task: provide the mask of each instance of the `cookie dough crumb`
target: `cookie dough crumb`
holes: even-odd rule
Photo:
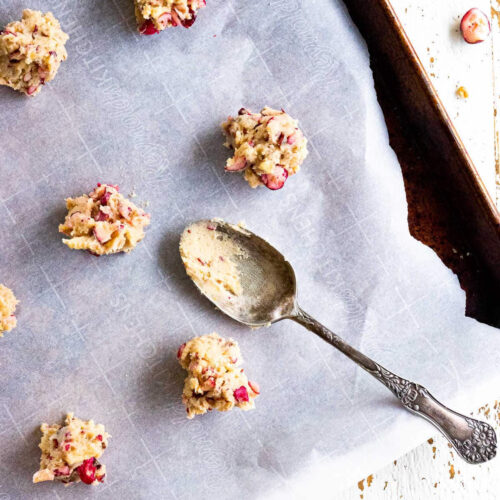
[[[72,413],[67,413],[64,427],[58,424],[49,425],[44,422],[41,426],[42,438],[39,446],[42,451],[39,471],[34,474],[33,483],[56,480],[65,483],[72,483],[81,481],[85,483],[94,485],[104,481],[107,469],[98,460],[107,447],[110,436],[105,430],[104,426],[100,424],[95,424],[92,420],[84,421],[74,417]]]
[[[146,35],[153,35],[169,27],[174,27],[182,25],[185,29],[192,26],[196,19],[198,10],[206,6],[206,0],[135,0],[135,12],[139,33]]]
[[[177,357],[182,367],[188,371],[184,384],[182,400],[186,408],[188,418],[192,419],[195,415],[202,414],[212,410],[228,411],[237,406],[244,410],[249,410],[255,408],[254,399],[260,392],[258,384],[248,380],[241,367],[243,361],[237,342],[231,339],[225,340],[216,333],[212,333],[204,336],[197,337],[180,346],[177,353]]]
[[[150,216],[120,194],[118,186],[99,183],[95,189],[88,195],[66,199],[68,213],[63,224],[59,225],[59,231],[71,237],[61,241],[70,248],[78,250],[86,250],[95,255],[102,255],[120,252],[130,252],[144,236],[144,229],[150,222]]]
[[[65,44],[69,36],[61,30],[60,25],[51,12],[45,14],[27,9],[23,13],[22,20],[9,23],[0,34],[0,85],[5,85],[31,96],[38,94],[44,84],[52,80],[55,76],[62,61],[66,60],[67,54]]]
[[[459,86],[456,91],[456,95],[461,98],[466,99],[469,97],[469,94],[466,88],[462,86]]]
[[[217,220],[197,222],[191,225],[182,233],[180,244],[180,253],[187,273],[199,287],[209,294],[213,298],[229,294],[239,296],[242,291],[239,272],[237,268],[237,260],[245,257],[245,252],[223,233],[217,230],[218,226]]]
[[[17,321],[15,313],[16,306],[19,302],[12,291],[4,285],[0,284],[0,337],[2,337],[4,332],[10,331],[17,326]]]
[[[258,113],[253,113],[244,107],[240,109],[236,118],[229,116],[226,122],[221,125],[226,138],[225,146],[234,150],[234,156],[226,161],[226,171],[244,171],[244,177],[253,188],[263,184],[273,191],[282,188],[287,178],[296,173],[307,155],[307,141],[298,126],[298,122],[292,118],[283,110],[277,110],[265,107]]]

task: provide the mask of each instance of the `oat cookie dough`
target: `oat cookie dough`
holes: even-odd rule
[[[248,380],[241,367],[243,361],[237,344],[233,339],[225,340],[216,333],[212,333],[192,339],[179,347],[177,357],[182,367],[188,371],[184,386],[182,398],[189,419],[212,410],[227,411],[236,406],[244,410],[254,409],[254,399],[259,393],[259,386],[254,382]]]
[[[4,285],[0,284],[0,337],[3,337],[3,332],[7,332],[15,328],[17,324],[17,320],[15,316],[15,312],[16,306],[19,302],[12,291]]]
[[[191,225],[186,229],[181,237],[180,246],[180,253],[187,273],[197,285],[207,291],[212,298],[241,295],[242,289],[239,274],[237,267],[237,260],[245,256],[244,251],[226,236],[217,231],[217,220],[201,221]]]
[[[0,85],[5,85],[31,96],[38,94],[44,84],[50,81],[55,77],[61,62],[67,58],[67,53],[65,49],[65,44],[69,37],[61,29],[59,23],[50,11],[45,14],[27,9],[23,13],[22,20],[9,23],[0,34]]]
[[[135,0],[135,11],[139,33],[146,35],[150,35],[158,33],[168,27],[174,27],[182,25],[185,28],[189,28],[195,22],[198,10],[206,6],[206,0]]]
[[[88,195],[66,199],[68,213],[63,224],[59,225],[59,231],[71,237],[61,241],[70,248],[78,250],[86,250],[95,255],[102,255],[120,252],[130,252],[144,236],[144,229],[150,222],[150,215],[120,194],[118,185],[100,184]]]
[[[288,176],[295,174],[308,154],[306,139],[298,127],[298,122],[292,118],[283,110],[275,110],[265,106],[259,113],[253,113],[244,107],[240,109],[237,117],[229,116],[227,121],[222,124],[222,129],[226,137],[225,146],[234,150],[234,156],[227,160],[225,170],[230,171],[244,171],[245,178],[252,188],[263,185],[272,190],[282,189]]]
[[[84,421],[73,416],[73,413],[67,413],[64,427],[58,424],[49,425],[44,422],[41,426],[42,438],[39,446],[42,452],[40,466],[40,470],[33,475],[33,483],[56,480],[65,483],[70,483],[82,481],[86,484],[97,484],[105,480],[106,468],[98,460],[107,447],[110,436],[105,430],[104,426],[100,424],[95,424],[92,420]]]

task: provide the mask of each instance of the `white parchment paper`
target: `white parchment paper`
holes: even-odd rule
[[[405,197],[399,165],[390,147],[373,86],[366,47],[339,0],[210,0],[191,29],[172,29],[151,38],[136,35],[132,0],[32,0],[30,9],[52,10],[70,36],[68,56],[55,80],[32,100],[0,87],[0,281],[13,289],[20,300],[17,329],[0,339],[0,498],[112,498],[328,498],[434,433],[429,425],[401,409],[389,392],[324,342],[290,321],[254,332],[227,319],[200,296],[186,276],[177,250],[182,228],[194,219],[217,216],[232,222],[245,221],[248,227],[276,245],[295,266],[303,308],[388,368],[429,388],[440,400],[468,413],[499,383],[500,332],[464,317],[464,297],[455,277],[430,250],[412,239],[407,230]],[[241,176],[223,173],[226,151],[218,125],[242,106],[257,110],[266,105],[283,108],[299,121],[310,142],[310,154],[299,174],[289,179],[283,191],[251,190]],[[255,411],[209,414],[188,422],[180,398],[184,374],[174,357],[179,343],[212,330],[239,341],[248,375],[262,386]],[[147,201],[153,218],[144,241],[130,254],[99,258],[65,248],[56,229],[65,216],[64,198],[89,192],[97,182],[118,183],[124,193],[137,192],[136,202]],[[102,459],[108,468],[107,483],[96,488],[30,483],[39,461],[39,423],[61,421],[66,410],[104,424],[113,437]],[[19,18],[26,4],[20,0],[0,0],[0,24]]]

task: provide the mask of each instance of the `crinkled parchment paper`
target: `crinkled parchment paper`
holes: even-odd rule
[[[356,346],[398,374],[426,385],[439,399],[466,413],[482,400],[499,377],[500,332],[464,317],[464,297],[455,277],[430,250],[409,237],[406,220],[406,205],[400,168],[391,149],[373,87],[366,47],[339,0],[210,0],[191,29],[172,29],[152,37],[140,37],[135,30],[132,0],[32,1],[29,8],[52,10],[70,36],[68,56],[57,77],[34,100],[0,88],[0,281],[13,289],[20,300],[17,329],[0,339],[0,497],[5,498],[159,498],[327,498],[434,433],[430,425],[402,410],[388,391],[327,344],[291,321],[254,332],[227,319],[205,300],[186,276],[177,249],[181,229],[195,219],[217,216],[232,222],[245,221],[248,227],[276,245],[296,267],[301,306]],[[242,106],[257,110],[266,105],[281,107],[298,119],[310,143],[310,153],[300,173],[287,181],[284,190],[250,189],[240,175],[223,173],[227,152],[218,125]],[[210,414],[187,421],[180,399],[184,374],[174,357],[179,344],[194,336],[216,331],[239,341],[248,375],[262,386],[255,411]],[[97,182],[118,183],[125,194],[136,190],[135,203],[147,202],[153,219],[144,240],[131,254],[98,258],[65,248],[56,229],[65,216],[64,198],[90,191]],[[30,483],[39,461],[39,423],[61,420],[67,410],[104,424],[113,437],[102,459],[108,469],[107,483],[96,488]],[[1,24],[20,17],[25,4],[19,0],[1,0]]]

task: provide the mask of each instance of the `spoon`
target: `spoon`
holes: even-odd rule
[[[211,237],[216,239],[219,245],[226,245],[230,249],[239,248],[238,254],[231,258],[236,265],[241,285],[241,294],[214,293],[213,286],[195,276],[191,276],[200,291],[205,295],[222,311],[235,320],[251,327],[263,327],[287,318],[293,320],[310,330],[335,347],[386,386],[407,410],[426,419],[439,429],[465,461],[472,464],[483,463],[495,457],[497,440],[495,431],[489,424],[460,414],[448,408],[435,399],[425,387],[394,374],[347,343],[300,308],[298,304],[295,274],[292,267],[279,252],[266,241],[246,229],[225,222],[219,219],[197,221],[186,228],[181,237],[181,255],[188,270],[187,256],[183,249],[183,245],[194,245],[203,255],[203,249],[199,239],[193,240],[194,229],[202,227],[210,229]]]

